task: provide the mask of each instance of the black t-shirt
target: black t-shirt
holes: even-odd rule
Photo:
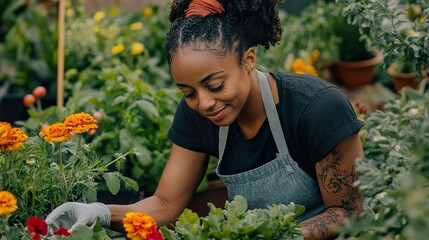
[[[314,164],[319,161],[325,156],[339,143],[346,137],[362,128],[364,124],[357,119],[355,112],[345,94],[336,86],[322,79],[306,75],[286,73],[271,73],[276,80],[279,98],[279,102],[276,106],[290,155],[307,174],[316,179]],[[250,139],[244,139],[239,135],[238,127],[235,123],[230,126],[221,170],[222,174],[233,174],[253,169],[276,158],[277,149],[269,127],[267,118],[256,135]],[[174,143],[189,150],[206,153],[218,157],[218,135],[219,127],[195,111],[189,108],[183,98],[178,107],[171,127],[168,134],[169,139]]]

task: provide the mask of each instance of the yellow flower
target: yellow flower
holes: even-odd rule
[[[419,19],[419,23],[424,23],[426,19],[424,18],[426,17],[422,17],[420,18]]]
[[[111,52],[113,55],[116,55],[124,51],[125,49],[125,45],[123,44],[117,44],[119,45],[114,45],[116,46],[112,47]]]
[[[132,55],[136,55],[142,53],[144,49],[144,45],[141,43],[136,42],[132,44],[131,47],[131,53]]]
[[[157,228],[155,220],[150,216],[144,213],[136,212],[128,212],[123,220],[123,225],[128,237],[132,240],[146,239],[157,231]]]
[[[93,30],[95,33],[99,33],[101,29],[100,28],[99,26],[94,26]]]
[[[99,21],[105,18],[106,14],[102,11],[97,11],[94,15],[94,19],[97,21]]]
[[[134,30],[133,31],[142,29],[143,25],[143,23],[139,22],[137,22],[130,25],[130,30]]]
[[[40,136],[43,137],[46,142],[54,142],[58,143],[65,142],[71,139],[72,135],[70,134],[70,130],[68,129],[64,123],[55,123],[42,129],[39,133]]]
[[[12,151],[21,147],[23,144],[28,138],[28,137],[21,129],[17,128],[13,128],[7,129],[7,125],[4,125],[1,127],[3,132],[6,127],[6,131],[1,135],[0,140],[0,150],[3,151],[7,150],[8,151]]]
[[[0,216],[5,215],[11,214],[12,213],[18,209],[17,202],[17,200],[13,194],[7,191],[0,191]]]
[[[151,7],[147,7],[143,9],[143,12],[144,16],[152,16],[153,12],[153,9]]]
[[[74,13],[73,9],[67,9],[66,11],[66,15],[67,17],[71,17],[75,14]]]
[[[81,112],[83,113],[72,114],[65,119],[64,124],[68,130],[75,134],[78,134],[90,131],[92,129],[98,128],[97,123],[97,121],[90,114]]]

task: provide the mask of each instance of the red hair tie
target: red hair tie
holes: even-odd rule
[[[187,18],[194,15],[202,17],[209,15],[219,14],[224,13],[224,9],[222,5],[216,0],[193,0],[185,11],[185,17]]]

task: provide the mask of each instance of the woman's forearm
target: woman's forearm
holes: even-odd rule
[[[119,232],[124,232],[122,221],[124,218],[126,213],[131,212],[142,212],[147,214],[154,218],[157,223],[157,227],[164,226],[168,226],[176,220],[178,211],[174,211],[160,198],[155,195],[144,199],[136,203],[128,205],[107,205],[111,213],[111,222],[110,229]]]
[[[333,239],[337,234],[332,230],[332,226],[336,226],[341,225],[344,219],[351,215],[345,209],[339,208],[329,208],[322,213],[304,221],[300,225],[301,231],[303,234],[305,240],[318,240]]]

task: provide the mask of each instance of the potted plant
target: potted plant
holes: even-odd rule
[[[416,66],[405,56],[398,56],[387,68],[387,73],[392,77],[394,90],[398,93],[404,87],[409,87],[415,89],[417,89],[422,78],[427,77],[427,73],[425,70],[425,65],[420,66],[421,69],[416,70]],[[405,3],[406,19],[413,23],[416,22],[420,24],[424,22],[424,19],[422,11],[422,7],[415,3]],[[421,74],[417,73],[421,70]]]
[[[360,40],[360,34],[358,28],[347,23],[346,18],[341,15],[341,8],[331,1],[323,1],[319,0],[310,4],[297,16],[284,13],[280,14],[284,32],[284,40],[277,45],[268,50],[269,54],[261,53],[260,56],[262,67],[269,66],[270,69],[285,70],[298,73],[305,73],[315,75],[319,75],[326,79],[349,86],[357,86],[370,83],[375,75],[376,65],[381,61],[381,55],[377,54],[367,47],[364,42]],[[350,77],[346,75],[349,70],[354,71]],[[359,72],[359,68],[363,69],[366,75]],[[355,60],[366,60],[360,63]],[[363,64],[363,68],[358,66]]]
[[[343,15],[348,18],[348,21],[354,25],[358,26],[363,38],[369,46],[379,49],[383,53],[384,63],[384,67],[388,67],[392,64],[406,61],[408,65],[412,67],[413,71],[423,78],[427,77],[427,73],[429,64],[429,41],[427,41],[429,34],[427,30],[429,27],[429,20],[427,16],[429,6],[429,2],[424,0],[408,1],[383,0],[375,2],[367,0],[362,1],[352,0],[338,0],[336,1],[343,9]],[[419,9],[412,11],[409,9]]]
[[[373,81],[377,68],[377,64],[381,62],[382,56],[378,51],[369,49],[366,44],[361,38],[361,35],[357,26],[349,24],[346,18],[342,16],[340,11],[338,11],[333,24],[333,30],[335,35],[339,37],[340,41],[338,44],[338,59],[332,63],[331,70],[334,79],[346,87],[356,87],[369,84]]]
[[[414,68],[406,58],[402,57],[401,57],[390,65],[387,69],[387,73],[392,77],[394,90],[398,93],[404,87],[409,87],[415,89],[417,89],[420,81],[420,77],[416,72]]]

